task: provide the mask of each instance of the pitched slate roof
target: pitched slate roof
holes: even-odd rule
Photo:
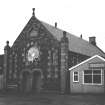
[[[91,44],[87,41],[70,33],[67,32],[67,36],[69,40],[69,49],[70,51],[78,53],[89,56],[99,55],[105,58],[105,53],[100,49],[98,47]],[[65,31],[58,28],[55,28],[55,27],[44,22],[39,20],[34,16],[32,16],[28,23],[26,25],[23,30],[18,37],[14,43],[13,46],[16,45],[17,42],[19,44],[21,40],[21,43],[24,38],[25,40],[25,36],[26,36],[24,32],[27,32],[28,28],[29,28],[33,25],[35,25],[35,22],[38,23],[42,24],[51,34],[56,39],[59,41],[60,41],[62,36],[63,36],[63,31]]]
[[[104,63],[105,61],[105,59],[102,57],[98,55],[95,55],[91,57],[92,58],[87,59],[84,61],[68,69],[70,70],[70,71],[74,69],[83,64],[97,57],[98,58],[102,60]]]
[[[89,56],[99,55],[103,57],[105,57],[105,53],[100,49],[98,47],[91,44],[87,41],[83,39],[81,39],[81,38],[76,36],[72,34],[67,32],[67,36],[69,40],[69,49],[70,51],[78,53]],[[63,30],[62,30],[58,28],[56,28],[53,26],[41,21],[41,22],[48,30],[49,31],[51,32],[53,36],[57,38],[58,41],[60,41],[60,40],[63,35]]]

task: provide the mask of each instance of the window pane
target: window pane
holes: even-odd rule
[[[74,81],[78,81],[78,76],[74,76]]]
[[[84,83],[92,83],[92,75],[84,75]]]
[[[93,83],[101,83],[101,75],[93,75]]]
[[[86,70],[85,69],[84,74],[92,74],[92,70]]]
[[[101,74],[101,70],[93,70],[93,74]]]
[[[78,74],[78,72],[74,72],[74,76],[76,74]]]

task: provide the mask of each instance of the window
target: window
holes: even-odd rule
[[[79,82],[79,74],[76,70],[74,73],[73,71],[73,82]]]
[[[93,84],[101,84],[101,79],[102,73],[101,75],[101,70],[95,70],[97,69],[93,70],[85,70],[84,73],[84,83]]]
[[[84,73],[84,83],[92,83],[92,71],[90,70],[85,70]]]

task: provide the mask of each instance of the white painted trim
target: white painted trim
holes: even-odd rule
[[[98,55],[94,55],[96,56],[92,56],[91,58],[87,59],[84,61],[78,64],[77,65],[70,68],[69,69],[70,71],[75,68],[83,64],[96,57],[97,57],[102,60],[105,61],[105,59]]]
[[[83,83],[81,84],[84,84],[84,70],[82,71],[83,75],[82,74],[83,82],[82,80]]]
[[[79,71],[74,71],[73,74],[73,82],[79,82],[79,75]],[[74,81],[74,72],[77,72],[78,74],[77,73],[78,79],[78,81]]]
[[[103,83],[102,79],[103,75],[102,72],[102,68],[101,71],[101,85],[103,84],[102,81]]]
[[[84,85],[91,85],[95,86],[95,85],[99,86],[103,84],[99,84],[91,83],[84,83]]]

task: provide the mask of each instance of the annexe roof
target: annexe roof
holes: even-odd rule
[[[95,55],[91,57],[92,58],[87,59],[84,61],[70,68],[69,69],[70,72],[72,70],[83,64],[97,57],[105,62],[105,59],[102,57],[98,55]]]

